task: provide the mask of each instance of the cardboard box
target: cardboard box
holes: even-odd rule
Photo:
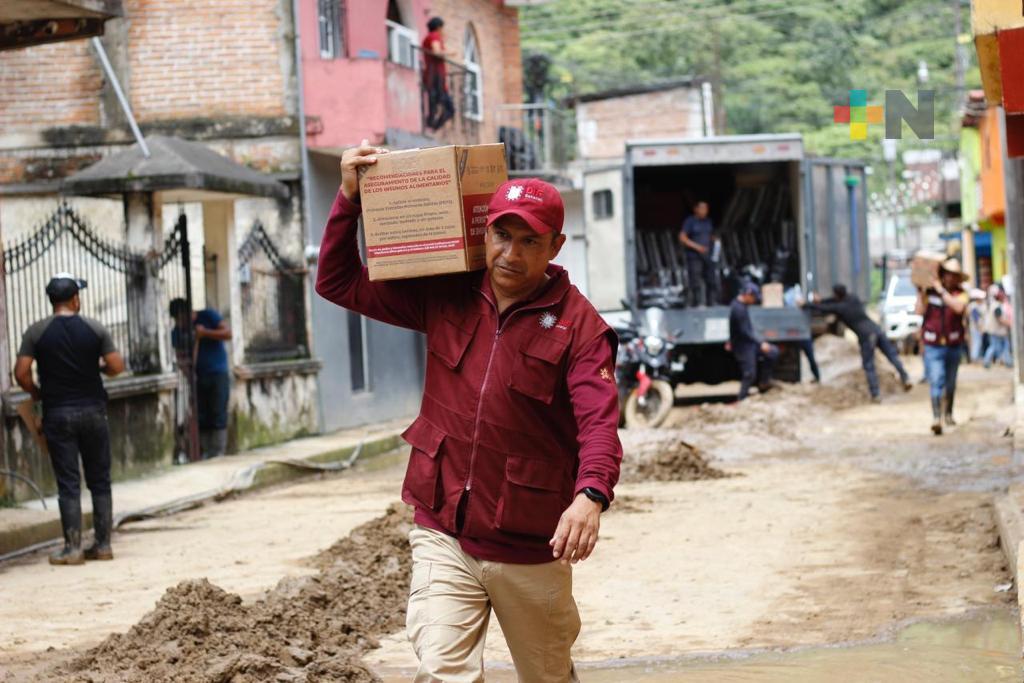
[[[784,307],[784,287],[782,283],[768,283],[763,285],[761,289],[762,293],[762,300],[761,305],[766,308],[780,308]]]
[[[913,258],[911,262],[911,279],[913,284],[917,287],[922,288],[926,288],[930,287],[934,279],[938,276],[941,263],[946,260],[946,256],[942,254],[930,252],[918,252]]]
[[[499,185],[508,179],[504,144],[487,144],[470,146],[450,146],[392,152],[378,157],[378,161],[360,176],[360,191],[369,276],[371,280],[401,279],[470,271],[485,267],[484,238],[488,202]]]

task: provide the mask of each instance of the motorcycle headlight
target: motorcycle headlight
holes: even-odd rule
[[[644,344],[647,351],[652,355],[658,356],[664,348],[664,340],[656,335],[651,335],[644,338]]]

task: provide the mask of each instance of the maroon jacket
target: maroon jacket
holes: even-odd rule
[[[316,291],[327,300],[380,321],[426,333],[428,352],[424,393],[419,416],[402,436],[413,447],[402,491],[403,500],[416,508],[416,523],[457,536],[464,550],[478,559],[518,563],[539,563],[553,560],[548,542],[563,511],[584,487],[593,487],[612,499],[623,451],[617,435],[618,409],[614,377],[615,335],[559,266],[549,266],[550,281],[533,300],[516,304],[499,316],[486,272],[407,280],[370,282],[357,248],[357,221],[361,209],[339,193],[326,226],[320,251]]]

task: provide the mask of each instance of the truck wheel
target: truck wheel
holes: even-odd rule
[[[664,422],[673,406],[674,400],[674,392],[670,383],[663,380],[654,380],[647,394],[644,404],[640,405],[639,397],[635,389],[628,397],[624,410],[625,424],[627,428],[655,428]]]

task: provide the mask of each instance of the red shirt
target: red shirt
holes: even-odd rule
[[[316,291],[328,300],[369,317],[427,334],[428,351],[424,392],[419,415],[403,435],[412,448],[402,492],[403,500],[416,508],[416,523],[455,535],[466,552],[479,559],[517,563],[541,563],[553,560],[548,543],[563,512],[582,489],[591,486],[612,500],[623,452],[617,434],[618,406],[614,377],[615,335],[559,266],[549,265],[549,282],[534,299],[516,304],[499,315],[486,271],[412,280],[370,282],[357,248],[357,220],[361,210],[339,192],[326,226],[320,252]]]
[[[445,90],[447,90],[447,69],[446,60],[442,57],[434,55],[434,51],[433,42],[439,43],[439,51],[444,52],[444,42],[440,32],[434,31],[427,34],[421,44],[424,55],[424,69],[423,78],[428,87],[430,86],[435,79],[439,79]]]

